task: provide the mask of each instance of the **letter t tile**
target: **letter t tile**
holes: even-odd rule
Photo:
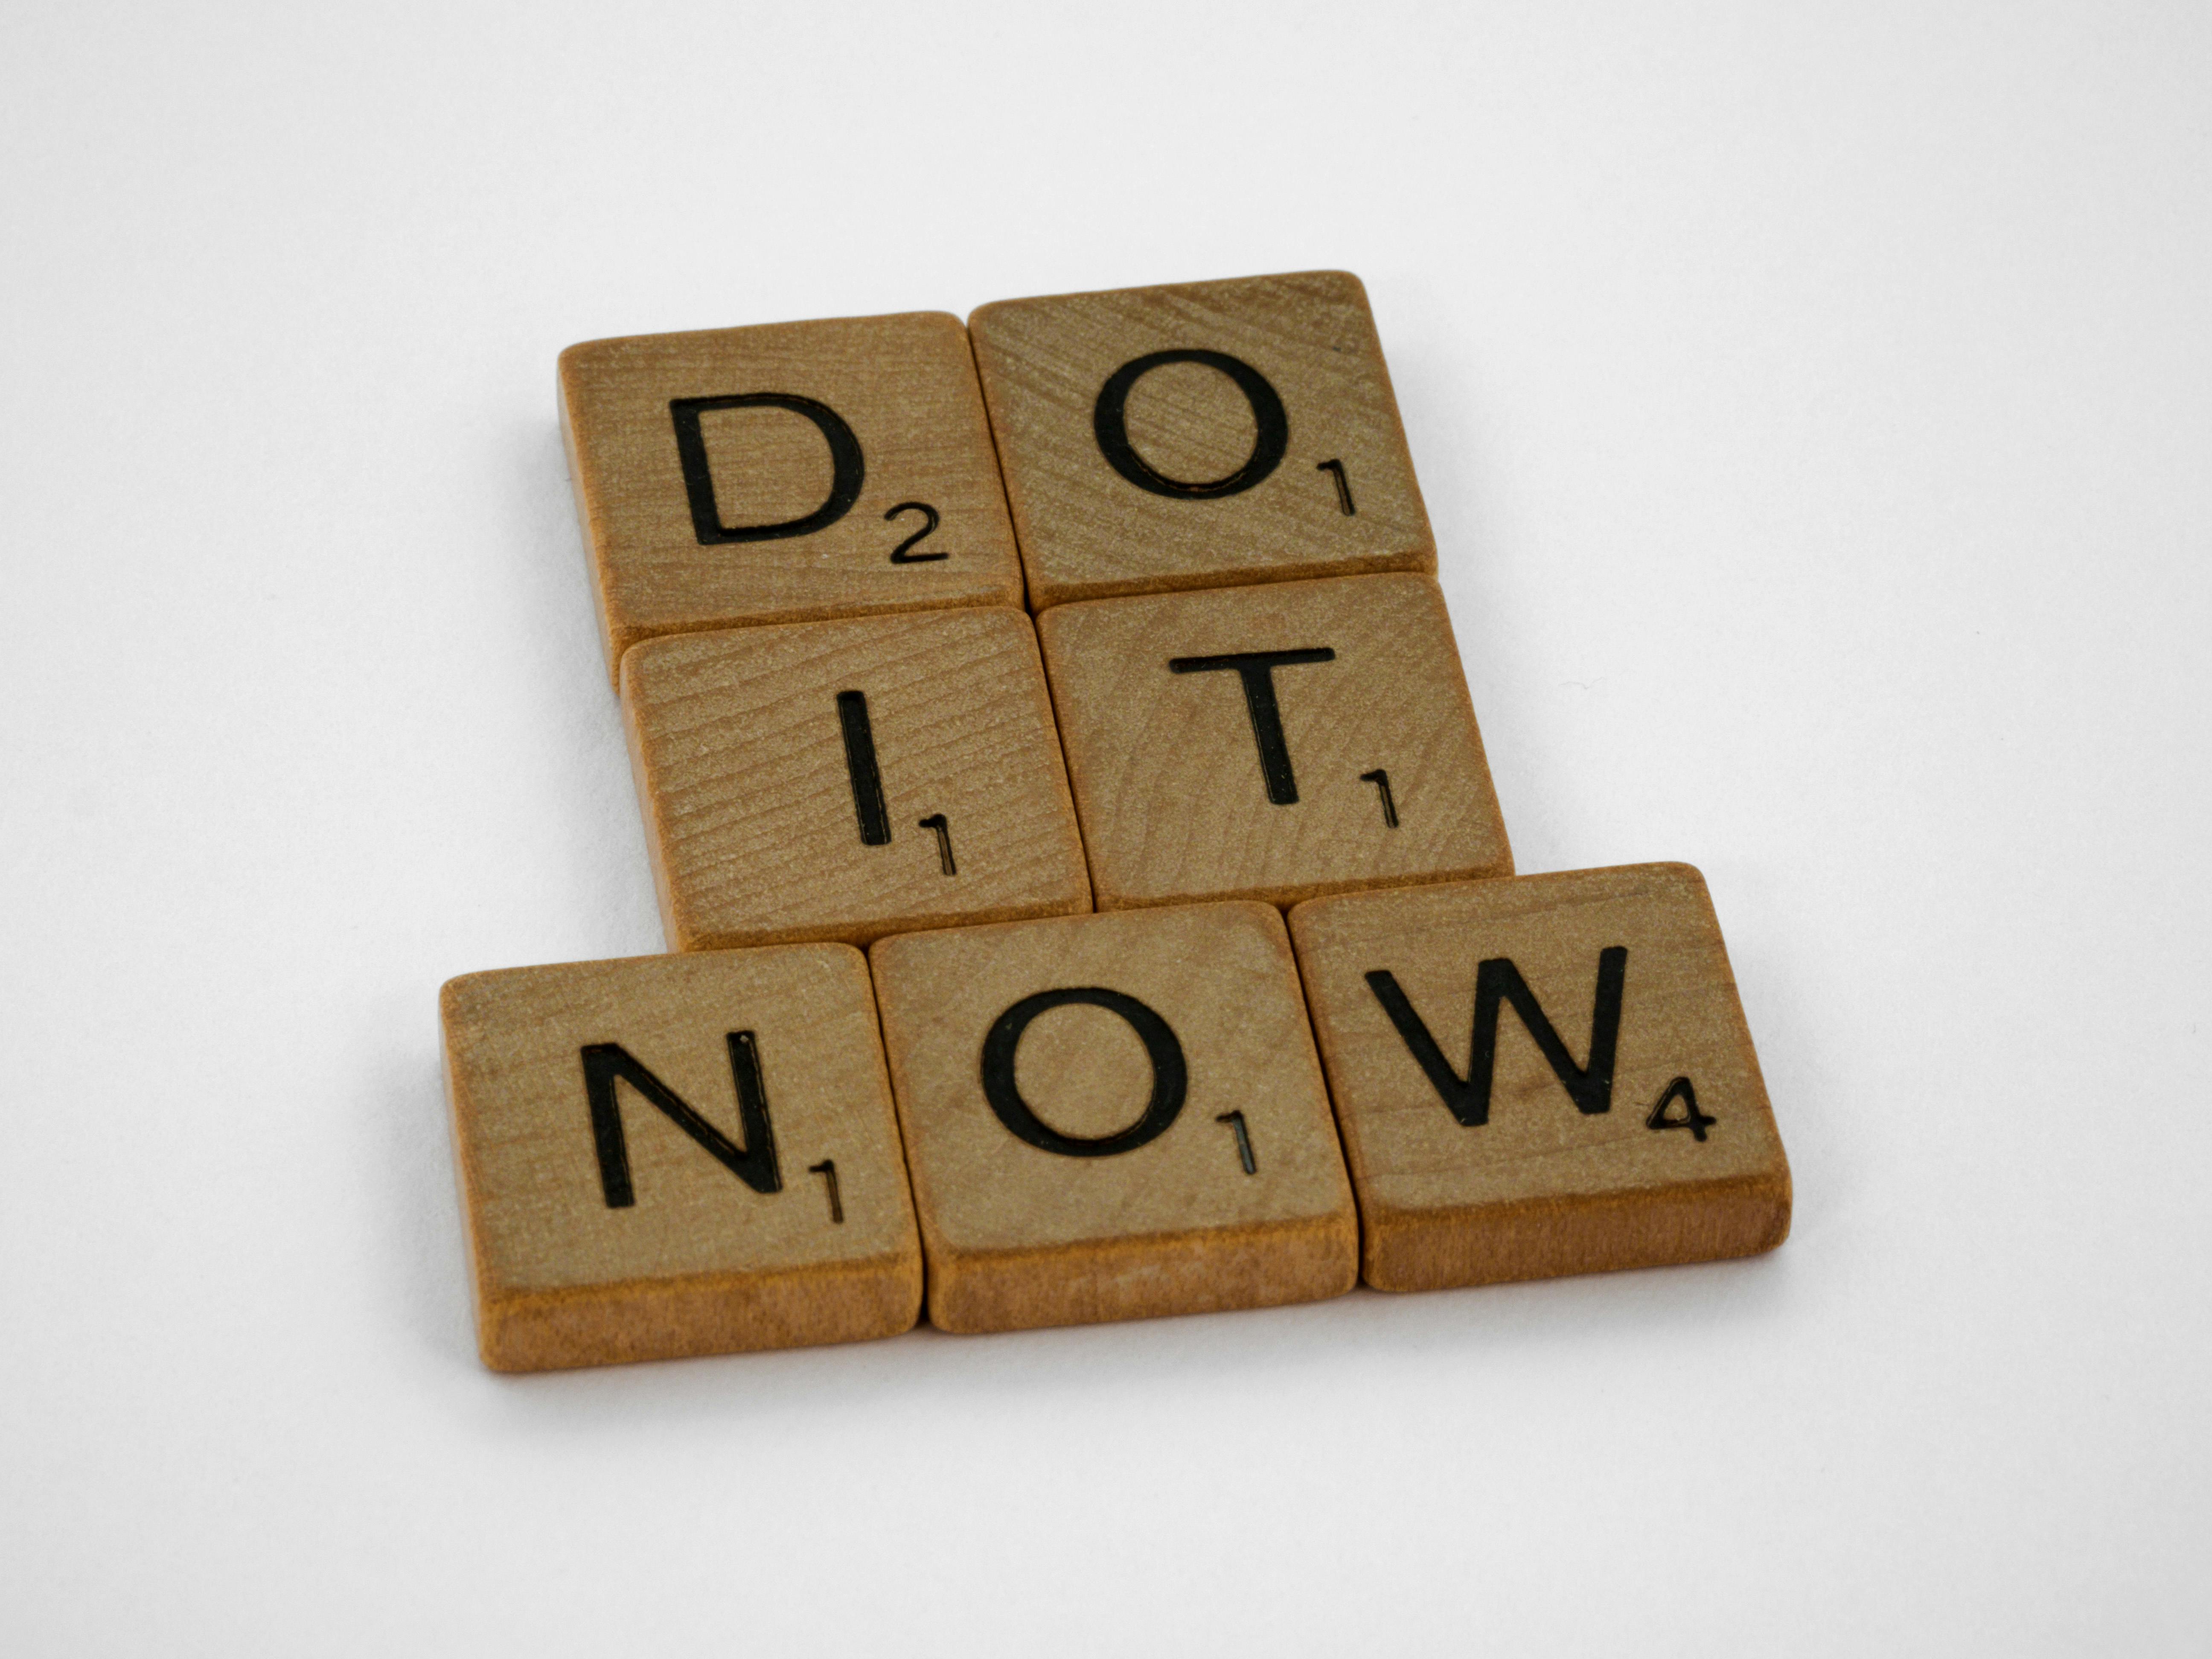
[[[1100,909],[1233,897],[1284,903],[1367,887],[1510,874],[1511,856],[1443,599],[1427,576],[1388,574],[1075,603],[1045,611],[1038,625]]]

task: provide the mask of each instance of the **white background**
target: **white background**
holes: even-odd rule
[[[2212,530],[2212,14],[2185,4],[866,7],[72,7],[16,0],[0,16],[0,526],[9,674],[0,705],[0,1646],[11,1655],[781,1652],[1021,1655],[2203,1652],[2212,1639],[2212,1308],[2206,854]],[[598,647],[553,412],[554,356],[573,340],[1327,265],[1366,278],[1441,548],[1442,572],[1522,869],[1684,858],[1711,878],[1797,1180],[1794,1237],[1753,1262],[1006,1338],[948,1338],[513,1380],[475,1360],[435,1047],[435,988],[463,970],[659,950],[640,824]]]

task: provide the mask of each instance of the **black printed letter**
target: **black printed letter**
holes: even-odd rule
[[[1333,647],[1179,658],[1170,659],[1170,670],[1177,674],[1234,670],[1242,682],[1268,797],[1274,805],[1293,805],[1299,799],[1294,773],[1285,737],[1273,680],[1274,667],[1334,661]]]
[[[580,1052],[605,1203],[613,1209],[635,1204],[617,1093],[617,1082],[627,1082],[746,1184],[763,1194],[780,1192],[781,1183],[754,1032],[744,1030],[726,1034],[744,1146],[733,1144],[617,1043],[585,1045]]]
[[[988,1035],[981,1051],[981,1079],[988,1100],[1002,1123],[1023,1141],[1048,1152],[1072,1157],[1106,1157],[1133,1150],[1156,1138],[1174,1122],[1184,1103],[1188,1080],[1183,1052],[1172,1030],[1160,1016],[1140,1000],[1116,991],[1097,988],[1068,988],[1037,993],[1016,1002],[1000,1017]],[[1144,1043],[1154,1074],[1152,1095],[1144,1114],[1130,1127],[1109,1136],[1086,1138],[1065,1135],[1040,1121],[1019,1093],[1015,1077],[1015,1055],[1024,1031],[1036,1018],[1051,1008],[1079,1003],[1106,1008],[1127,1022]]]
[[[1228,354],[1202,349],[1168,349],[1148,354],[1126,363],[1104,382],[1094,409],[1094,432],[1104,457],[1121,477],[1153,494],[1181,499],[1206,500],[1235,495],[1255,486],[1273,472],[1283,459],[1288,445],[1288,423],[1283,404],[1268,380],[1249,364]],[[1227,375],[1246,396],[1255,422],[1253,453],[1238,470],[1217,480],[1194,483],[1170,478],[1148,465],[1129,443],[1126,422],[1126,402],[1139,378],[1154,368],[1176,362],[1199,363]]]
[[[836,698],[848,763],[848,774],[861,841],[867,846],[888,844],[891,836],[866,695],[855,689],[839,692]]]
[[[771,540],[805,535],[825,528],[841,519],[858,500],[865,481],[865,465],[860,445],[849,425],[830,406],[803,397],[775,392],[670,400],[680,464],[697,541],[702,545]],[[834,469],[830,493],[819,508],[802,517],[777,523],[733,526],[722,524],[700,419],[703,412],[746,407],[779,407],[804,416],[817,426],[828,445]]]
[[[1578,1068],[1510,958],[1484,959],[1479,968],[1468,1076],[1463,1080],[1455,1073],[1391,973],[1379,969],[1365,974],[1366,981],[1419,1066],[1457,1121],[1468,1127],[1487,1122],[1501,1007],[1510,1002],[1579,1110],[1589,1115],[1609,1111],[1625,980],[1626,947],[1611,946],[1600,952],[1588,1066]]]

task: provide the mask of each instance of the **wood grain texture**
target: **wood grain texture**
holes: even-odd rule
[[[643,642],[625,657],[621,683],[624,714],[669,945],[682,951],[827,937],[860,945],[888,932],[1091,909],[1085,866],[1031,623],[1018,609],[992,608],[680,635]],[[867,842],[841,697],[863,698],[881,799],[880,843]]]
[[[1339,896],[1298,906],[1289,919],[1362,1212],[1364,1278],[1376,1289],[1413,1291],[1744,1255],[1771,1249],[1787,1237],[1791,1179],[1711,903],[1700,874],[1684,864],[1656,864]],[[1607,1111],[1589,1114],[1577,1104],[1510,1000],[1500,1006],[1486,1122],[1463,1125],[1421,1064],[1368,975],[1386,971],[1460,1083],[1476,1081],[1468,1037],[1486,960],[1510,961],[1577,1068],[1591,1066],[1606,951],[1622,947],[1618,1043]],[[1674,1127],[1650,1127],[1654,1109],[1680,1078],[1689,1079],[1700,1126],[1679,1095],[1659,1115]]]
[[[894,1334],[915,1324],[921,1298],[921,1258],[864,959],[850,946],[817,945],[741,952],[568,964],[474,974],[447,982],[440,996],[446,1070],[483,1361],[496,1370],[529,1370],[842,1341]],[[750,1032],[781,1190],[757,1192],[625,1080],[614,1085],[633,1203],[615,1208],[608,1201],[583,1051],[614,1044],[740,1148],[761,1152],[742,1124],[730,1033]],[[809,1170],[833,1164],[838,1199],[832,1211],[827,1176]]]
[[[1434,571],[1434,544],[1364,290],[1350,273],[1322,271],[1000,301],[976,309],[969,326],[1034,607],[1103,596],[1382,570]],[[1279,401],[1288,429],[1278,465],[1248,489],[1200,500],[1160,494],[1135,483],[1110,464],[1096,428],[1100,396],[1123,366],[1163,349],[1224,353],[1258,372]],[[1126,396],[1126,439],[1145,465],[1168,480],[1212,483],[1235,477],[1263,447],[1256,404],[1223,368],[1186,360],[1141,372]],[[1320,465],[1337,461],[1354,510],[1346,514],[1335,477]]]
[[[1081,603],[1045,612],[1038,624],[1100,909],[1237,896],[1281,903],[1362,887],[1510,874],[1512,857],[1441,594],[1430,577],[1389,574]],[[1270,676],[1295,802],[1270,775],[1242,673],[1224,668],[1176,672],[1171,665],[1226,654],[1332,650],[1333,660],[1278,665]]]
[[[963,325],[949,313],[924,313],[599,340],[568,348],[559,361],[560,410],[611,675],[628,647],[654,635],[765,623],[1022,602],[1023,585],[990,433]],[[862,476],[857,496],[838,518],[813,532],[773,539],[702,544],[683,468],[671,401],[763,392],[803,397],[836,411],[857,441]],[[720,525],[732,528],[792,523],[824,507],[836,483],[830,444],[810,416],[780,406],[703,410],[696,415]],[[890,555],[927,523],[921,513],[886,514],[914,501],[933,507],[941,523],[908,554],[946,556],[894,564]]]
[[[947,1331],[981,1332],[1277,1304],[1339,1295],[1356,1282],[1357,1220],[1280,915],[1262,905],[1225,904],[904,935],[878,942],[871,954],[929,1271],[929,1319]],[[1188,1079],[1180,1109],[1157,1136],[1109,1156],[1069,1156],[1018,1138],[987,1096],[988,1045],[995,1024],[1025,998],[1066,988],[1098,988],[1136,999],[1171,1030]],[[1046,1008],[1019,1034],[1011,1077],[1027,1108],[1054,1132],[1094,1140],[1119,1134],[1146,1119],[1161,1073],[1131,1019],[1109,1007],[1080,1003]],[[1240,1113],[1255,1170],[1246,1173],[1231,1114]]]

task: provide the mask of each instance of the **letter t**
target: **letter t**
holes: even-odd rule
[[[1275,667],[1333,661],[1336,654],[1329,647],[1291,650],[1177,658],[1170,660],[1170,671],[1178,674],[1234,670],[1241,678],[1268,797],[1274,805],[1291,805],[1299,798],[1272,678]]]

